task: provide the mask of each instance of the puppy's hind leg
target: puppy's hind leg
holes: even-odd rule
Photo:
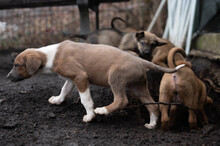
[[[203,107],[202,108],[198,113],[199,113],[199,117],[200,115],[203,121],[201,121],[202,126],[205,126],[203,125],[208,124],[208,118],[205,111]]]
[[[147,86],[146,88],[146,83],[140,83],[142,84],[138,84],[130,86],[129,88],[133,95],[139,99],[142,103],[155,103],[155,102],[152,98],[149,92]],[[158,105],[154,105],[156,104],[152,105],[146,105],[144,106],[148,109],[150,116],[150,122],[149,124],[145,124],[145,127],[149,129],[154,129],[156,126],[159,114],[159,110]]]
[[[66,80],[66,81],[62,88],[59,96],[51,96],[53,97],[49,98],[49,101],[48,99],[49,103],[53,104],[57,104],[58,105],[62,103],[65,99],[67,95],[71,92],[74,86],[73,82],[69,80]]]
[[[169,106],[165,105],[160,105],[161,117],[161,129],[164,131],[168,131],[170,128],[170,119],[168,115],[169,110]]]
[[[165,105],[161,104],[158,106],[160,106],[161,116],[161,128],[163,131],[167,131],[170,130],[171,123],[172,117],[171,115],[169,118],[169,110],[170,106],[169,105]],[[169,103],[171,102],[172,92],[169,92],[170,89],[167,88],[163,85],[165,84],[161,84],[160,88],[159,101],[160,102],[165,103]]]
[[[170,128],[172,128],[175,124],[176,116],[177,106],[175,105],[171,105],[170,110]]]
[[[189,115],[189,119],[188,120],[190,127],[191,131],[192,129],[196,129],[197,131],[197,117],[195,113],[193,112],[195,111],[189,110],[188,109]]]
[[[112,87],[112,90],[114,95],[114,99],[113,103],[112,103],[109,105],[104,107],[100,107],[95,109],[95,113],[101,115],[107,115],[115,111],[122,109],[128,104],[128,100],[124,89],[121,90],[116,87],[117,88]]]
[[[146,105],[147,110],[148,109],[150,116],[150,122],[148,125],[146,122],[145,127],[149,129],[153,129],[156,128],[158,118],[159,114],[159,112],[158,105]],[[148,96],[139,97],[140,101],[143,103],[153,103],[155,102],[150,95],[151,94],[145,94]]]
[[[103,107],[99,107],[94,110],[96,114],[103,115],[107,115],[117,110],[123,109],[128,103],[128,99],[127,98],[125,89],[126,84],[125,81],[127,80],[126,75],[125,77],[122,73],[122,70],[119,68],[115,70],[111,70],[113,71],[109,73],[109,77],[108,80],[111,88],[114,95],[114,100],[110,105]]]

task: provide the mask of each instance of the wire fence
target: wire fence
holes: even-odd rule
[[[72,6],[48,7],[32,8],[14,9],[4,10],[0,10],[0,50],[9,49],[23,49],[31,47],[38,47],[62,41],[69,38],[67,37],[72,33],[80,33],[80,20],[78,7],[76,5]],[[100,4],[99,8],[99,12],[100,28],[105,28],[110,27],[111,20],[115,17],[120,17],[126,20],[128,25],[138,30],[147,28],[159,4],[160,0],[132,0],[128,2],[114,3]],[[161,36],[165,25],[166,13],[163,13],[157,22],[154,30],[152,31]],[[91,31],[95,30],[95,12],[89,10],[90,24],[90,29]]]

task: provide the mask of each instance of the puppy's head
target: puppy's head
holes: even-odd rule
[[[137,45],[139,50],[141,54],[141,55],[146,56],[151,55],[151,54],[156,47],[161,46],[166,44],[168,43],[163,40],[159,38],[154,34],[149,32],[141,31],[143,32],[137,32],[136,35]]]
[[[7,76],[8,79],[14,82],[24,80],[22,79],[26,79],[30,77],[38,72],[38,70],[42,68],[43,62],[39,53],[31,49],[27,49],[18,55],[15,59],[14,64],[12,69]]]

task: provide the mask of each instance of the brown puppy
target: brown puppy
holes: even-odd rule
[[[78,37],[84,39],[86,43],[97,44],[103,44],[112,46],[117,47],[118,47],[119,44],[121,40],[122,36],[123,35],[119,32],[111,28],[102,28],[104,29],[99,29],[92,32],[87,35],[78,34],[74,34],[69,37]]]
[[[64,101],[66,96],[70,93],[74,85],[75,84],[79,92],[82,104],[84,105],[87,115],[84,116],[83,121],[88,122],[94,118],[96,114],[106,115],[122,108],[127,105],[128,101],[126,95],[126,88],[129,88],[132,93],[142,102],[154,102],[150,95],[147,87],[146,72],[150,69],[171,73],[176,71],[184,65],[181,65],[173,69],[164,68],[147,61],[141,59],[119,49],[106,45],[97,45],[82,43],[78,43],[67,40],[57,44],[51,45],[37,49],[28,49],[19,54],[14,61],[14,67],[8,75],[8,79],[12,81],[19,81],[30,77],[40,72],[54,72],[67,79],[63,87],[59,96],[53,96],[48,100],[52,104],[60,104]],[[109,105],[104,107],[93,109],[93,102],[90,94],[89,83],[101,86],[110,86],[114,95],[114,101]],[[158,109],[157,105],[146,106],[150,114],[150,124],[146,124],[145,126],[150,129],[155,128],[158,115]]]
[[[142,56],[148,60],[156,64],[164,67],[168,67],[167,64],[167,57],[170,50],[170,49],[174,47],[174,44],[173,44],[169,41],[158,37],[154,34],[149,32],[145,32],[141,31],[143,32],[137,32],[136,35],[137,43],[137,47],[140,52],[141,56]]]
[[[212,99],[211,98],[207,96],[205,84],[199,79],[198,79],[194,73],[191,69],[191,64],[185,61],[183,58],[179,57],[175,57],[175,54],[180,56],[179,52],[180,53],[185,56],[185,53],[183,49],[179,48],[174,48],[169,52],[168,59],[168,64],[170,68],[174,67],[179,64],[185,64],[187,65],[176,72],[172,74],[169,74],[165,73],[161,81],[160,88],[159,102],[172,103],[181,103],[186,106],[195,110],[198,112],[199,116],[201,116],[205,123],[208,123],[208,119],[205,112],[204,108],[204,104],[208,102],[208,103],[212,103]],[[161,126],[162,130],[169,130],[172,125],[173,127],[174,121],[174,117],[176,109],[176,106],[171,105],[169,113],[169,106],[165,105],[160,105],[161,117]],[[188,123],[189,121],[190,129],[197,129],[197,116],[195,112],[191,110],[188,110],[189,114]]]
[[[158,37],[154,34],[149,32],[143,31],[139,31],[141,32],[132,32],[124,34],[119,45],[119,48],[123,50],[127,50],[135,52],[141,57],[148,60],[153,62],[154,63],[164,67],[168,67],[167,64],[167,58],[169,50],[175,46],[170,42],[169,41]]]
[[[103,44],[113,46],[128,52],[132,54],[132,55],[139,56],[139,52],[137,49],[137,44],[135,36],[136,30],[130,27],[124,27],[123,29],[119,29],[115,27],[115,24],[114,24],[116,20],[119,20],[125,24],[126,24],[126,21],[118,17],[114,17],[111,22],[111,28],[104,28],[96,30],[88,34],[73,34],[69,37],[77,37],[82,39],[85,40],[86,43],[95,44]]]
[[[118,47],[123,36],[125,34],[128,32],[135,31],[134,29],[130,28],[127,27],[123,28],[123,32],[115,27],[115,21],[118,20],[126,24],[126,22],[122,19],[118,17],[114,17],[111,22],[111,28],[104,28],[96,30],[86,35],[80,34],[73,34],[69,37],[78,37],[84,39],[86,43],[97,44],[103,44],[112,46],[117,47]]]
[[[137,39],[136,41],[135,34],[137,33],[133,32],[129,32],[129,33],[124,34],[122,38],[118,47],[119,49],[124,50],[134,51],[134,53],[136,48],[137,50]]]

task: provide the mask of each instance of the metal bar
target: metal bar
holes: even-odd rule
[[[166,1],[167,0],[162,0],[162,1],[159,6],[156,12],[154,17],[153,18],[153,19],[150,24],[147,30],[149,33],[151,31],[160,13]]]
[[[76,0],[0,0],[0,8],[1,10],[4,9],[22,8],[41,7],[49,6],[53,6],[70,5],[74,5],[76,4]]]
[[[28,8],[37,7],[54,6],[72,5],[74,5],[76,4],[76,1],[80,1],[79,0],[0,0],[0,8],[1,10],[4,9],[22,8]],[[126,2],[130,0],[100,0],[97,2],[101,3],[105,3],[122,2]],[[80,0],[81,1],[83,1],[84,0]]]
[[[152,103],[154,102],[150,103],[144,103],[141,105],[151,105],[158,104],[159,106],[159,104],[171,106],[172,105],[180,106],[193,111],[196,112],[198,112],[196,110],[184,105],[180,103],[171,103],[157,102]]]
[[[90,30],[89,23],[90,25],[89,20],[89,15],[88,6],[84,6],[86,5],[82,6],[78,5],[79,10],[80,14],[80,29],[81,27],[80,32],[82,34],[87,34],[91,31]]]
[[[99,29],[99,3],[94,3],[91,8],[94,12],[95,10],[96,16],[96,29]]]
[[[192,2],[191,11],[191,15],[190,20],[189,24],[190,22],[189,26],[187,38],[186,43],[186,49],[185,49],[187,56],[189,54],[191,43],[192,33],[194,21],[195,12],[196,8],[196,4],[197,2],[198,1],[194,0]]]

